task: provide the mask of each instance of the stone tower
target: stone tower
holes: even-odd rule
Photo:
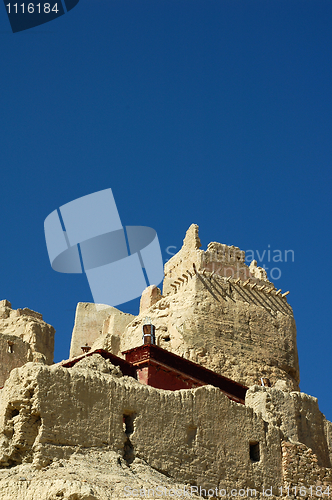
[[[156,293],[154,286],[150,287],[142,294],[140,314],[128,324],[120,338],[122,351],[140,345],[142,341],[142,323],[148,315],[156,328],[156,340],[158,345],[179,355],[201,364],[238,382],[249,386],[259,382],[261,378],[268,378],[273,385],[278,379],[285,380],[283,386],[289,390],[299,390],[299,370],[296,340],[296,328],[292,310],[286,299],[267,278],[265,270],[258,267],[255,260],[248,267],[245,263],[245,252],[236,247],[213,242],[209,244],[206,252],[200,249],[201,245],[198,233],[198,226],[193,224],[187,231],[181,250],[166,263],[163,287],[163,295]]]

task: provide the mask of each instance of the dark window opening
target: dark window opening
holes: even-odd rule
[[[132,414],[124,414],[123,416],[124,430],[126,435],[129,436],[134,432],[134,424],[135,414],[131,413]]]
[[[197,427],[193,425],[192,425],[188,427],[187,432],[187,443],[189,447],[192,447],[195,443],[196,436],[197,432]]]
[[[260,461],[260,455],[259,442],[251,442],[250,444],[249,442],[250,450],[250,459],[252,462],[256,462]]]
[[[127,438],[124,443],[123,456],[124,460],[128,463],[126,464],[129,465],[135,460],[134,448],[130,438],[134,431],[134,424],[135,416],[137,416],[133,413],[129,413],[131,414],[124,414],[123,417],[123,425],[125,434]]]

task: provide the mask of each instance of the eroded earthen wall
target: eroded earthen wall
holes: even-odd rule
[[[273,388],[254,386],[247,391],[246,398],[246,405],[250,407],[266,421],[280,428],[282,435],[294,442],[299,442],[310,448],[315,455],[320,466],[330,468],[331,464],[329,450],[329,440],[325,434],[325,427],[330,426],[330,422],[326,421],[324,415],[320,412],[317,399],[304,393],[298,392],[287,392]]]
[[[172,392],[154,389],[127,378],[118,378],[100,371],[80,369],[79,363],[72,369],[29,364],[13,371],[3,390],[0,419],[1,439],[1,466],[12,465],[31,460],[46,464],[55,458],[64,458],[80,447],[110,448],[119,452],[130,461],[134,456],[145,460],[150,466],[179,481],[208,486],[240,487],[254,485],[259,489],[273,482],[281,482],[281,455],[279,429],[268,425],[249,408],[232,402],[216,388],[207,385],[198,389]],[[250,443],[259,443],[261,457],[255,462],[250,459]]]
[[[332,469],[320,466],[317,456],[313,453],[312,449],[301,443],[294,443],[283,441],[282,448],[283,490],[278,492],[280,497],[287,496],[294,498],[330,498],[332,494]]]
[[[165,264],[165,276],[163,286],[163,296],[153,284],[142,293],[140,312],[137,318],[110,307],[99,311],[96,304],[78,304],[71,348],[71,357],[81,355],[81,346],[87,343],[94,348],[105,348],[121,356],[121,352],[142,345],[142,327],[147,315],[156,327],[156,340],[158,345],[245,385],[258,384],[261,378],[269,378],[273,385],[278,379],[284,379],[289,390],[299,390],[299,370],[296,340],[296,328],[292,309],[284,296],[267,280],[265,270],[258,267],[254,260],[249,267],[245,264],[245,253],[236,247],[213,242],[208,245],[207,251],[201,251],[197,225],[192,225],[187,231],[182,249]]]
[[[23,341],[19,338],[14,338],[10,335],[0,335],[0,387],[2,387],[9,376],[10,372],[15,368],[23,365],[27,362],[32,360],[32,355],[29,344]]]
[[[127,325],[135,316],[127,314],[113,307],[98,304],[88,303],[78,303],[76,310],[74,328],[72,334],[70,353],[70,358],[78,356],[82,354],[81,347],[87,345],[95,348],[107,348],[115,354],[119,354],[119,341],[117,338],[124,330]]]
[[[21,368],[13,370],[0,394],[0,469],[31,462],[38,469],[49,466],[52,462],[64,464],[68,469],[72,456],[91,465],[89,456],[98,453],[101,462],[111,458],[109,473],[118,483],[130,485],[130,475],[126,474],[126,484],[118,472],[123,467],[135,476],[142,463],[151,468],[145,472],[158,471],[165,478],[193,486],[224,489],[229,496],[231,489],[254,489],[256,498],[276,497],[287,498],[287,488],[302,488],[301,493],[290,490],[290,497],[329,497],[320,490],[332,486],[332,469],[320,465],[321,458],[306,444],[294,440],[303,438],[303,433],[294,434],[299,414],[294,410],[293,395],[277,389],[251,389],[253,395],[264,396],[264,392],[275,393],[271,400],[256,399],[252,408],[232,402],[217,389],[211,386],[205,386],[194,390],[164,391],[141,385],[133,379],[122,377],[120,372],[97,354],[83,359],[71,369],[30,363]],[[309,396],[299,395],[302,402],[300,415],[314,414],[307,428],[313,442],[324,437],[315,426],[315,401],[305,401]],[[76,469],[79,479],[75,487],[80,492],[83,480],[81,470]],[[281,418],[288,419],[283,427]],[[7,486],[12,487],[14,482],[9,480]],[[79,458],[82,449],[86,457]],[[26,469],[30,475],[33,469]]]
[[[195,274],[182,283],[181,287],[177,292],[164,297],[129,323],[121,337],[121,351],[142,345],[142,326],[147,315],[156,327],[157,344],[164,348],[213,370],[238,382],[247,385],[259,384],[261,377],[268,377],[273,385],[278,379],[285,379],[289,390],[298,390],[299,378],[299,370],[296,340],[296,328],[291,308],[282,298],[250,288],[246,289],[237,284],[228,282],[220,276],[211,277],[201,274]]]
[[[206,251],[201,250],[201,244],[198,233],[198,225],[192,224],[187,231],[183,241],[183,245],[179,252],[172,257],[164,266],[163,296],[174,293],[181,284],[192,274],[198,272],[210,272],[222,277],[237,279],[244,281],[250,278],[257,284],[271,287],[272,283],[267,278],[266,271],[262,268],[257,266],[257,262],[253,261],[249,267],[245,262],[245,252],[234,246],[230,246],[216,242],[209,243]]]
[[[3,299],[0,303],[0,387],[3,385],[12,369],[23,365],[29,361],[39,361],[49,364],[53,363],[54,343],[54,337],[55,331],[52,326],[44,322],[41,314],[27,308],[14,310],[11,307],[11,303]]]

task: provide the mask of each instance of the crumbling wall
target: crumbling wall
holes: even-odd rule
[[[23,365],[27,362],[32,360],[32,353],[29,344],[25,342],[19,338],[14,337],[11,335],[0,335],[0,387],[2,387],[9,376],[11,370],[15,368]]]
[[[74,328],[72,334],[70,353],[70,358],[78,356],[82,354],[81,347],[87,345],[94,348],[104,348],[109,350],[115,354],[119,354],[119,336],[128,324],[135,316],[127,314],[113,307],[99,304],[87,303],[78,303],[76,310]]]
[[[81,348],[86,342],[95,349],[104,348],[121,357],[121,352],[142,345],[142,327],[147,315],[156,327],[156,341],[158,345],[245,385],[257,384],[261,378],[269,378],[272,384],[281,379],[285,380],[288,390],[299,390],[299,369],[296,339],[296,328],[292,309],[280,292],[267,280],[265,271],[257,266],[254,260],[249,268],[245,263],[245,253],[238,248],[211,242],[206,252],[201,251],[197,225],[191,225],[187,232],[182,249],[165,264],[165,275],[162,296],[159,289],[153,285],[147,288],[142,295],[139,316],[126,315],[112,307],[99,311],[96,304],[78,304],[71,348],[71,357],[81,354]]]
[[[267,422],[279,427],[283,435],[292,441],[302,443],[312,450],[316,456],[318,461],[318,465],[325,467],[331,467],[328,445],[324,430],[324,415],[320,412],[317,399],[304,393],[298,392],[285,392],[276,388],[253,386],[247,391],[246,398],[246,405],[250,407]]]
[[[148,310],[148,309],[162,298],[161,292],[159,288],[155,285],[149,285],[143,292],[140,301],[140,309],[139,313],[141,314]]]
[[[328,498],[331,496],[332,478],[332,469],[320,466],[318,458],[313,452],[312,449],[301,443],[293,443],[282,441],[282,448],[283,489],[278,488],[276,492],[279,496],[284,497],[288,496],[292,498],[307,498],[312,497],[317,498]]]
[[[206,251],[201,250],[201,244],[198,233],[198,225],[192,224],[187,231],[183,241],[183,245],[179,252],[173,256],[165,265],[164,269],[163,296],[174,293],[179,284],[183,283],[192,274],[198,272],[209,272],[226,278],[230,277],[244,281],[250,278],[260,285],[272,285],[269,281],[265,270],[257,266],[257,262],[254,260],[250,267],[245,263],[245,252],[234,246],[230,246],[216,242],[209,243]]]
[[[281,454],[279,429],[267,424],[250,409],[231,401],[213,386],[206,386],[193,390],[165,391],[142,385],[127,377],[118,378],[106,373],[104,363],[101,371],[87,368],[68,369],[57,366],[29,364],[13,371],[3,390],[0,412],[1,446],[1,467],[32,461],[41,466],[46,465],[54,459],[68,458],[79,446],[83,448],[106,448],[121,453],[129,465],[135,457],[145,461],[153,468],[178,481],[209,487],[255,487],[259,490],[272,483],[281,484]],[[259,443],[259,458],[254,462],[249,454],[251,443]],[[36,418],[41,425],[36,427]]]
[[[13,310],[9,301],[5,300],[0,302],[0,334],[17,336],[29,344],[32,352],[39,353],[45,356],[45,361],[49,364],[53,363],[54,343],[54,339],[55,331],[53,327],[45,322],[41,314],[28,308]]]
[[[291,308],[283,299],[251,288],[247,289],[238,284],[228,282],[222,276],[209,276],[201,274],[194,274],[186,279],[177,292],[162,298],[130,322],[121,336],[121,351],[142,345],[142,326],[147,315],[155,326],[157,344],[164,348],[213,370],[238,382],[248,386],[259,383],[261,377],[268,377],[272,383],[279,379],[284,379],[289,390],[299,390],[299,370],[296,340],[296,328]]]
[[[54,343],[54,337],[55,331],[53,327],[44,322],[41,314],[27,308],[21,309],[13,310],[9,301],[3,299],[0,303],[0,387],[2,386],[13,368],[21,366],[29,361],[40,361],[49,364],[53,363]]]
[[[330,461],[331,467],[332,465],[332,422],[328,421],[323,414],[324,426],[324,431],[325,437],[327,444]]]
[[[11,474],[15,474],[15,466],[24,467],[31,462],[38,469],[57,471],[58,463],[69,467],[73,457],[89,464],[89,452],[99,455],[98,463],[108,458],[133,474],[133,479],[126,475],[126,485],[135,487],[139,464],[146,464],[145,474],[152,470],[161,474],[159,484],[163,484],[166,478],[183,484],[226,491],[229,497],[232,489],[256,490],[257,494],[249,494],[261,499],[271,495],[278,497],[328,497],[324,494],[327,486],[332,486],[332,469],[322,465],[321,448],[317,446],[318,456],[309,446],[294,439],[302,439],[298,425],[299,413],[309,417],[306,436],[314,445],[316,440],[324,440],[324,432],[321,436],[315,399],[303,394],[287,393],[278,389],[254,388],[249,390],[248,402],[253,408],[232,402],[215,387],[205,386],[196,389],[176,391],[166,391],[139,384],[136,380],[121,376],[121,372],[97,354],[83,359],[70,370],[57,365],[49,366],[31,363],[12,371],[1,392],[0,415],[0,471],[10,466]],[[86,487],[95,485],[96,499],[103,498],[99,472],[92,483],[83,477],[80,469],[75,469],[76,483],[61,484],[64,499],[75,490],[79,500]],[[13,480],[7,479],[9,491],[14,491]],[[42,495],[41,484],[35,479],[36,487]],[[117,477],[116,482],[123,486],[125,479]],[[115,463],[110,463],[110,472],[114,475]],[[269,393],[274,393],[269,401],[264,397]],[[86,459],[79,459],[81,451],[85,453]],[[52,483],[52,492],[60,485]],[[302,486],[302,493],[292,491]],[[25,483],[19,491],[26,493]]]

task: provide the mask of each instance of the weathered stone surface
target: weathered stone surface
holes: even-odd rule
[[[330,463],[332,467],[332,423],[325,418],[325,416],[323,416],[324,418],[324,429],[325,437],[327,444],[330,459]]]
[[[283,435],[293,442],[298,442],[302,443],[313,450],[318,459],[318,464],[324,467],[331,467],[328,445],[324,432],[324,415],[320,412],[317,399],[304,393],[298,392],[286,392],[274,388],[254,386],[247,391],[246,398],[246,406],[249,406],[267,422],[279,427]]]
[[[183,241],[183,245],[179,252],[175,255],[165,264],[164,269],[163,294],[164,296],[170,293],[174,290],[171,286],[176,278],[180,278],[184,280],[183,274],[189,271],[192,275],[194,272],[193,264],[199,270],[201,270],[201,265],[204,253],[204,251],[200,250],[201,244],[198,234],[198,227],[196,224],[192,224],[187,231]]]
[[[36,361],[49,364],[53,363],[54,343],[54,336],[55,332],[54,328],[43,321],[41,314],[26,308],[24,309],[12,310],[10,302],[3,300],[0,303],[0,387],[3,385],[9,374],[12,369],[23,365],[29,361]]]
[[[141,345],[142,322],[147,314],[156,328],[156,337],[158,345],[246,385],[252,385],[258,383],[261,377],[269,378],[273,384],[279,379],[284,380],[289,390],[299,390],[299,371],[296,341],[296,328],[291,307],[266,278],[266,273],[253,262],[250,268],[245,265],[245,254],[236,247],[228,247],[219,243],[210,243],[206,252],[200,249],[198,226],[192,224],[188,230],[181,250],[165,264],[165,276],[162,298],[139,314],[126,328],[121,337],[121,351]],[[228,279],[224,276],[233,276],[235,279]]]
[[[147,462],[150,466],[177,481],[209,487],[238,487],[255,484],[260,491],[264,485],[281,482],[281,458],[279,430],[271,425],[267,427],[263,419],[255,415],[251,409],[232,402],[217,389],[211,386],[205,386],[193,390],[165,391],[142,385],[133,379],[126,377],[117,378],[101,369],[66,369],[56,365],[51,367],[28,363],[24,367],[13,370],[3,389],[0,408],[1,452],[0,463],[3,467],[31,462],[40,467],[48,466],[54,459],[68,459],[80,446],[84,448],[98,448],[122,454],[124,459],[128,461],[128,445],[132,452],[132,459],[136,457]],[[256,463],[250,461],[249,444],[252,440],[260,443],[262,460]],[[127,429],[123,422],[124,415],[129,421]]]
[[[0,318],[8,318],[13,311],[12,312],[12,307],[10,302],[7,300],[5,299],[0,301]]]
[[[140,304],[140,314],[144,313],[144,312],[161,299],[162,297],[160,289],[155,285],[151,285],[144,290],[141,297]]]
[[[123,376],[121,370],[118,366],[114,366],[110,361],[97,354],[93,354],[95,355],[85,357],[76,363],[72,368],[72,370],[77,371],[77,370],[86,373],[86,370],[92,370],[103,373],[110,374],[114,376],[119,378]]]
[[[29,344],[25,342],[19,338],[17,338],[12,335],[6,335],[0,334],[0,387],[2,387],[9,376],[11,370],[17,367],[22,366],[28,361],[32,361],[32,355],[31,350]]]
[[[187,281],[189,275],[198,272],[207,272],[224,277],[240,278],[243,281],[251,277],[258,285],[272,285],[267,279],[265,271],[261,272],[262,268],[257,268],[257,262],[252,263],[251,268],[245,264],[245,252],[234,246],[229,246],[216,242],[209,243],[206,251],[201,250],[201,244],[198,233],[198,225],[192,224],[189,228],[183,241],[183,245],[179,252],[170,259],[165,265],[164,270],[163,295],[166,296],[175,292],[173,286],[178,281],[182,279],[183,282]]]
[[[278,488],[298,484],[307,487],[316,484],[317,479],[323,484],[331,484],[332,469],[320,465],[322,448],[316,445],[317,454],[300,440],[324,440],[324,433],[320,434],[314,418],[310,419],[305,434],[300,432],[296,422],[299,414],[317,413],[313,399],[298,393],[291,394],[271,389],[253,387],[250,391],[252,398],[257,397],[254,409],[232,402],[215,387],[205,386],[191,390],[165,391],[142,385],[133,379],[116,375],[109,364],[97,354],[82,360],[72,369],[29,363],[19,369],[14,369],[1,392],[0,417],[0,498],[6,499],[15,494],[19,500],[25,498],[50,500],[54,498],[99,500],[125,497],[121,493],[124,487],[137,488],[148,484],[152,487],[172,485],[176,483],[214,489],[255,488],[258,498],[264,498],[263,489],[273,487],[273,495],[278,496]],[[273,411],[262,404],[262,396],[272,392],[276,406],[275,415],[281,407],[287,423],[275,421],[266,412]],[[300,411],[294,411],[294,397],[302,399]],[[252,455],[252,448],[258,446],[258,454]],[[106,469],[109,476],[106,481]]]
[[[156,500],[171,497],[173,492],[188,491],[187,485],[178,483],[160,473],[141,460],[136,458],[129,468],[120,455],[110,450],[91,449],[87,450],[78,448],[68,460],[56,459],[48,466],[41,469],[31,464],[24,464],[8,469],[0,469],[0,500],[114,500],[126,498],[130,500],[134,498],[152,498]],[[192,494],[193,500],[202,498]]]
[[[70,369],[57,365],[47,366],[44,334],[42,316],[27,309],[12,311],[9,301],[0,301],[0,352],[7,367],[6,378],[14,364],[10,365],[9,341],[15,340],[17,362],[37,361],[12,370],[0,394],[0,499],[35,500],[108,500],[112,498],[168,498],[164,495],[139,493],[142,487],[188,485],[227,491],[221,497],[236,497],[230,493],[232,489],[256,490],[257,494],[241,494],[237,497],[254,496],[260,500],[270,496],[263,491],[272,487],[272,497],[326,497],[318,488],[332,487],[332,426],[319,411],[317,400],[298,391],[299,375],[295,324],[291,307],[254,261],[247,267],[244,253],[238,248],[211,242],[205,252],[201,250],[197,226],[192,225],[187,232],[182,249],[166,265],[163,297],[155,286],[149,287],[142,296],[140,314],[135,318],[111,307],[92,304],[78,304],[70,356],[81,355],[81,346],[87,344],[94,348],[104,348],[120,356],[122,351],[142,344],[142,324],[148,315],[156,328],[157,344],[244,384],[253,386],[248,390],[245,406],[231,401],[215,387],[205,386],[190,390],[170,391],[158,390],[123,375],[119,369],[97,354],[84,357]],[[270,379],[273,388],[257,386],[261,377]],[[138,494],[124,495],[124,486],[137,489]],[[288,489],[300,486],[306,488],[305,495]]]
[[[283,480],[284,485],[282,490],[284,496],[289,495],[294,498],[305,497],[322,497],[329,498],[331,495],[332,479],[332,469],[319,466],[317,456],[313,453],[312,449],[301,443],[294,443],[282,441],[282,458]]]
[[[122,351],[142,345],[142,326],[146,316],[150,317],[156,328],[156,342],[162,347],[246,385],[257,384],[261,377],[269,378],[273,385],[280,378],[289,390],[299,390],[299,371],[296,341],[296,328],[292,310],[287,302],[267,279],[265,270],[257,267],[257,262],[253,261],[249,268],[245,263],[245,253],[236,247],[213,242],[208,245],[207,251],[202,251],[198,233],[198,226],[193,224],[187,231],[182,249],[165,264],[165,275],[162,297],[158,288],[153,285],[144,290],[141,300],[140,314],[136,317],[125,314],[111,307],[96,312],[94,304],[78,304],[71,348],[71,357],[81,354],[80,347],[91,339],[93,349],[102,348],[120,356]]]
[[[181,290],[160,300],[128,325],[121,337],[121,351],[142,345],[141,333],[145,315],[149,316],[156,328],[156,342],[162,347],[246,385],[258,383],[261,377],[268,377],[273,384],[277,379],[284,379],[290,390],[298,390],[299,374],[295,324],[291,309],[277,297],[265,296],[261,292],[244,291],[224,281],[222,277],[213,277],[212,281],[203,275],[195,275],[183,284]]]
[[[257,266],[257,261],[255,260],[253,260],[250,264],[249,268],[250,274],[253,278],[256,278],[260,280],[268,281],[267,276],[266,270],[261,267]]]
[[[99,304],[87,303],[78,303],[75,318],[75,323],[72,336],[70,351],[70,358],[78,356],[82,354],[81,347],[87,344],[95,349],[98,348],[105,348],[118,355],[119,342],[115,339],[123,331],[125,327],[135,316],[124,313],[113,307]]]

